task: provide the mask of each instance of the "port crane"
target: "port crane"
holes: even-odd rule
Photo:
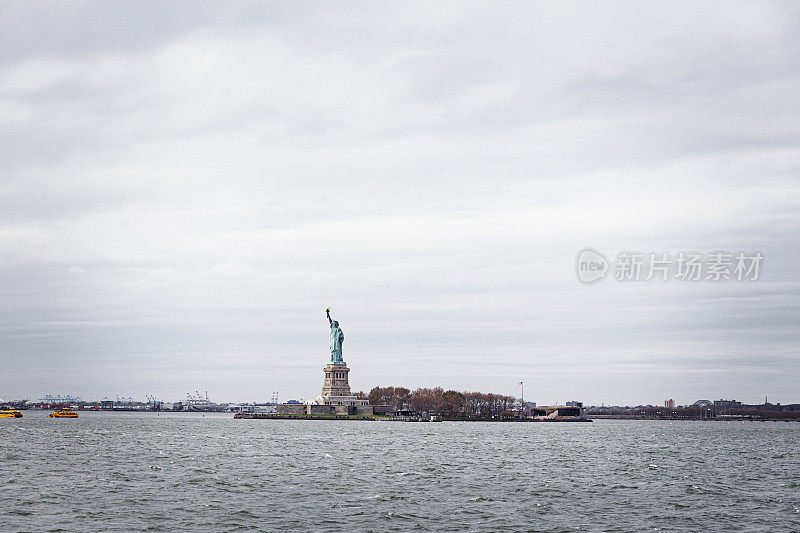
[[[214,411],[221,410],[219,405],[211,402],[207,391],[205,391],[205,396],[201,395],[196,389],[195,394],[189,393],[186,394],[186,410],[193,411]]]
[[[149,409],[153,411],[160,411],[161,409],[161,402],[154,397],[156,396],[146,395],[148,402]]]
[[[208,403],[209,399],[207,390],[204,398],[196,389],[195,396],[188,392],[187,393],[187,401],[190,403],[198,403],[203,402]]]

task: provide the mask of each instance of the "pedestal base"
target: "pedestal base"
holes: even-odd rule
[[[351,392],[349,384],[349,379],[348,375],[350,371],[346,364],[338,364],[330,363],[324,369],[325,376],[322,391],[322,397],[341,396],[351,396]]]

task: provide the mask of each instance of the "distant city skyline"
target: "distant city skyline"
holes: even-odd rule
[[[0,398],[68,394],[94,399],[149,395],[178,401],[189,391],[206,390],[215,401],[265,401],[277,390],[282,399],[314,397],[330,352],[325,308],[330,305],[346,337],[343,351],[353,391],[393,385],[518,394],[520,380],[530,401],[631,405],[733,398],[746,403],[800,401],[800,249],[800,105],[800,6],[793,3],[691,3],[656,9],[652,3],[581,4],[580,8],[535,3],[383,4],[357,2],[342,4],[123,2],[96,3],[10,2],[0,5],[0,137]],[[741,252],[763,256],[755,281],[580,281],[575,259],[585,249],[601,251],[609,260],[628,253]]]

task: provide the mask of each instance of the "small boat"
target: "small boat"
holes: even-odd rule
[[[78,414],[73,411],[69,409],[62,409],[52,413],[47,417],[52,418],[78,418]]]
[[[0,412],[0,418],[19,418],[23,416],[21,412],[17,410],[3,410],[1,411]]]

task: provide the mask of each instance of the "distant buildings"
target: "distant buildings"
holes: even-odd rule
[[[234,413],[272,414],[277,413],[277,404],[269,402],[269,403],[238,404],[228,404],[228,411]]]
[[[714,401],[713,404],[714,409],[726,409],[738,407],[741,407],[742,403],[739,401],[733,400],[729,400],[719,399],[721,400]]]
[[[665,408],[674,409],[675,407],[675,403],[674,399],[669,399],[664,401],[664,406]]]
[[[534,409],[528,417],[537,420],[568,420],[583,421],[587,420],[585,414],[585,410],[582,402],[576,401],[572,401],[563,406],[541,406]]]

